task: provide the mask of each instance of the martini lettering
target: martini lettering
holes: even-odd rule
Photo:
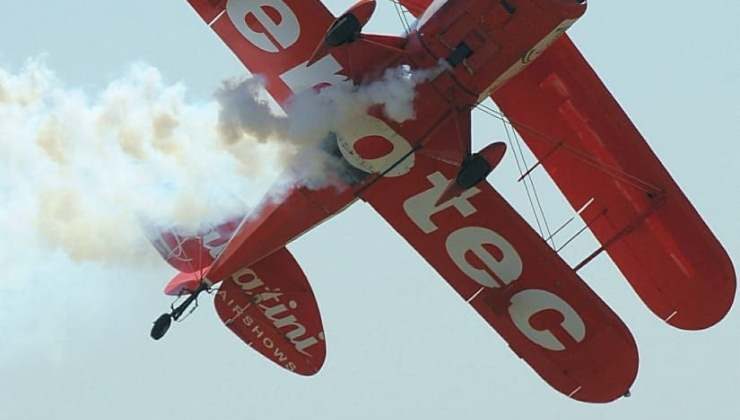
[[[318,343],[322,335],[306,337],[307,330],[290,311],[298,307],[297,302],[291,300],[285,304],[280,300],[283,294],[278,290],[270,290],[252,269],[246,268],[233,274],[232,279],[241,289],[246,294],[253,297],[252,303],[257,305],[268,320],[272,322],[273,326],[278,330],[284,331],[289,328],[284,334],[297,351],[310,356],[307,349]]]

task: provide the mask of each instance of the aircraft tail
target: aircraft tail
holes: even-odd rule
[[[184,274],[201,273],[214,262],[217,257],[222,253],[226,245],[236,231],[244,217],[237,217],[216,226],[212,226],[194,234],[186,234],[176,228],[172,228],[164,230],[149,226],[144,229],[150,241],[165,260],[174,268]]]

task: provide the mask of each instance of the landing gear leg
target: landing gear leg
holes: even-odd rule
[[[209,286],[205,282],[201,282],[198,288],[190,294],[186,300],[176,307],[171,306],[171,312],[163,314],[154,321],[150,334],[151,338],[155,340],[160,340],[168,332],[173,320],[178,321],[182,319],[187,309],[194,303],[196,304],[188,314],[197,308],[197,301],[198,297],[202,292],[210,290]]]

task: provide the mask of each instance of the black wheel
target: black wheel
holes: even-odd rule
[[[492,172],[493,167],[486,161],[484,157],[479,154],[474,154],[465,160],[456,179],[457,184],[464,189],[469,189],[481,182]]]
[[[172,319],[170,314],[163,314],[155,321],[150,333],[151,339],[158,340],[162,338],[167,332],[171,325]]]
[[[353,14],[348,13],[335,21],[325,37],[325,43],[331,47],[335,47],[355,41],[360,35],[362,27],[358,19]]]

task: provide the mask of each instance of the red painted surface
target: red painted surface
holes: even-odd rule
[[[431,177],[437,177],[443,186],[456,175],[456,167],[427,157],[417,156],[416,164],[410,173],[398,179],[382,179],[362,194],[364,198],[420,253],[455,290],[466,301],[504,338],[515,353],[527,363],[554,388],[569,396],[581,401],[606,402],[622,396],[630,387],[636,376],[638,365],[638,353],[633,337],[621,320],[531,228],[503,198],[487,183],[480,183],[478,192],[467,200],[474,212],[466,215],[454,206],[447,206],[433,214],[425,225],[425,232],[409,214],[416,214],[412,209],[423,204],[415,198],[432,188]],[[476,270],[484,270],[495,278],[500,287],[494,288],[483,287],[460,268],[450,255],[447,245],[457,237],[463,237],[466,230],[494,232],[508,242],[519,256],[522,263],[521,274],[506,285],[503,275],[492,271],[479,257],[485,253],[466,252],[466,259]],[[551,351],[529,340],[513,323],[509,312],[514,295],[532,290],[551,292],[574,308],[583,320],[585,327],[585,337],[578,343],[559,325],[563,320],[558,313],[548,320],[546,311],[538,311],[528,321],[536,330],[551,331],[566,347],[560,351]],[[501,253],[486,251],[502,262]],[[430,196],[433,201],[441,192],[442,188]]]
[[[427,8],[431,4],[433,0],[400,0],[400,3],[405,7],[415,16],[420,16]]]
[[[593,198],[594,202],[582,215],[584,220],[596,220],[590,228],[601,243],[607,245],[606,251],[641,298],[654,313],[675,327],[692,330],[711,327],[727,314],[734,300],[736,284],[735,273],[728,255],[622,109],[569,38],[564,36],[529,68],[494,94],[493,98],[511,120],[528,145],[542,163],[574,208],[579,208]]]
[[[436,201],[470,151],[470,109],[491,92],[550,173],[576,208],[593,196],[598,204],[584,213],[585,219],[606,212],[591,228],[642,297],[655,312],[680,328],[705,328],[725,315],[735,295],[734,273],[726,254],[615,102],[567,38],[556,39],[585,11],[585,5],[573,0],[449,0],[424,14],[416,30],[404,38],[368,36],[354,43],[330,50],[311,67],[307,63],[335,18],[318,0],[262,0],[258,2],[189,0],[195,8],[252,73],[261,75],[268,91],[290,114],[290,96],[304,90],[336,84],[368,82],[380,77],[386,69],[404,65],[414,70],[442,69],[433,78],[416,86],[415,118],[398,124],[372,109],[357,138],[343,138],[338,147],[349,143],[353,152],[343,151],[344,174],[338,173],[336,185],[317,190],[280,186],[245,220],[205,275],[212,282],[224,281],[216,306],[222,318],[239,337],[254,347],[254,325],[271,341],[256,349],[275,362],[285,363],[271,351],[284,331],[262,332],[272,322],[254,294],[244,293],[243,269],[252,268],[264,283],[297,294],[284,297],[306,312],[294,314],[311,338],[319,338],[320,316],[306,279],[284,245],[346,207],[359,196],[369,202],[509,344],[513,350],[555,389],[580,401],[609,402],[625,393],[636,377],[638,354],[632,335],[618,317],[486,182],[446,200]],[[297,349],[290,357],[297,373],[313,374],[322,366],[324,353],[307,357]],[[606,166],[633,174],[649,183],[616,181],[595,167]],[[564,142],[592,156],[591,165],[553,148]],[[252,317],[253,325],[231,323],[235,303]],[[492,163],[502,159],[503,149],[495,145],[482,151]],[[421,14],[430,1],[402,0],[414,13]],[[371,137],[394,131],[385,143]],[[535,132],[560,142],[538,142]],[[370,1],[356,6],[369,9]],[[396,157],[396,147],[406,148]],[[175,283],[189,284],[186,277]]]
[[[203,273],[204,275],[208,268],[206,266],[202,272],[187,273],[183,272],[179,273],[166,285],[164,290],[165,294],[172,296],[178,296],[188,294],[197,289],[203,278]]]
[[[214,19],[224,10],[227,0],[189,0],[189,2],[198,14],[202,17],[205,22],[210,23]]]
[[[487,146],[479,152],[485,159],[494,170],[499,164],[502,160],[505,155],[507,148],[506,144],[502,142],[495,142]]]
[[[376,159],[386,155],[392,150],[393,146],[388,140],[381,136],[369,136],[359,139],[354,146],[355,151],[364,159]]]
[[[217,312],[226,326],[248,345],[278,365],[301,375],[312,375],[317,373],[323,365],[326,354],[326,346],[321,318],[315,297],[303,272],[293,257],[286,249],[282,248],[249,268],[245,267],[237,271],[224,281],[214,299]]]
[[[377,5],[376,0],[360,0],[352,6],[346,13],[350,13],[354,15],[358,20],[361,26],[364,27],[368,22],[372,16],[375,10]]]

